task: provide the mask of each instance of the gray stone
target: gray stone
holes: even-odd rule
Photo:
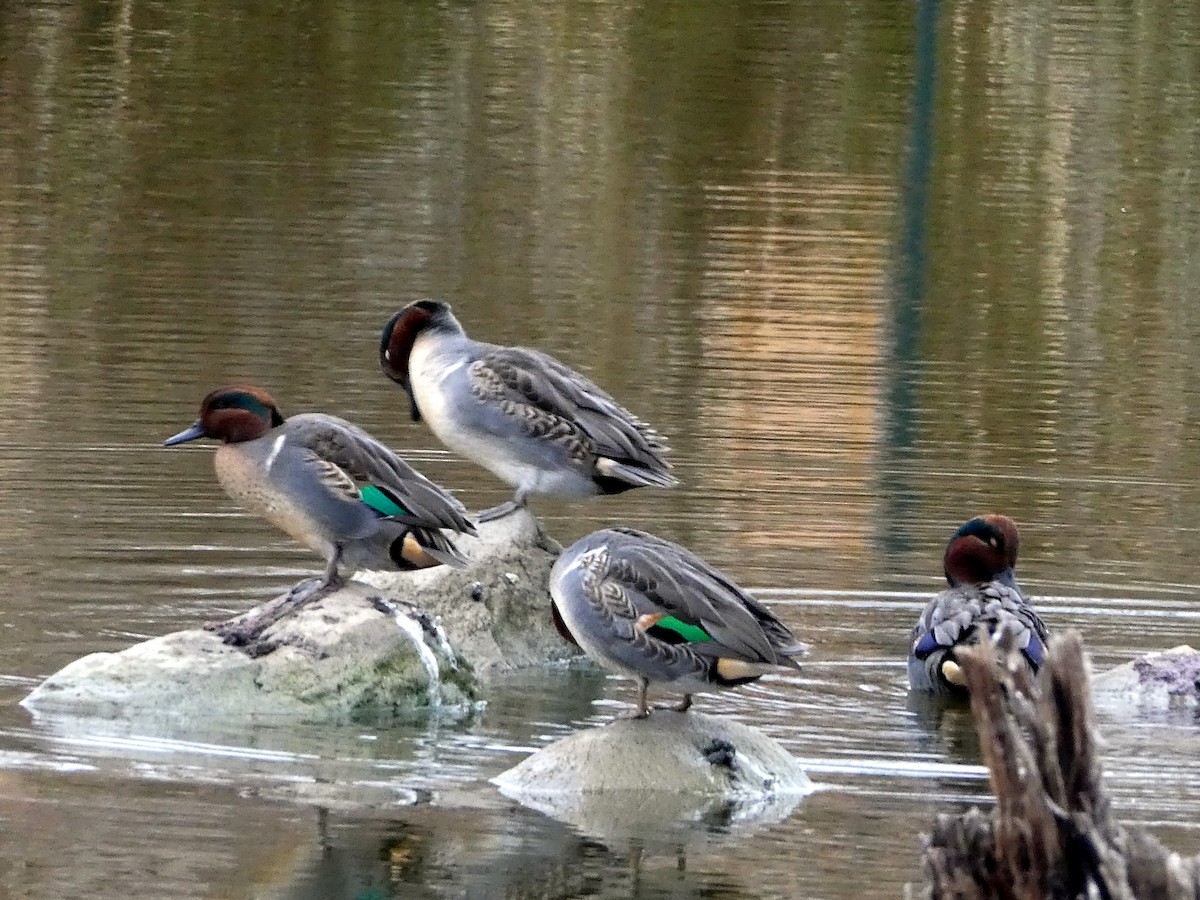
[[[225,644],[216,634],[196,628],[148,640],[116,653],[95,653],[73,662],[44,681],[22,703],[33,712],[70,712],[94,716],[288,718],[306,722],[375,721],[406,717],[431,708],[468,708],[478,691],[469,668],[446,651],[427,617],[423,628],[420,613],[406,617],[407,609],[393,600],[397,613],[376,607],[377,591],[354,583],[280,620],[262,636],[270,651],[257,644],[254,655]]]
[[[477,676],[484,681],[504,672],[579,658],[580,650],[560,636],[552,624],[548,587],[549,573],[562,548],[542,531],[536,518],[525,509],[480,526],[480,538],[456,537],[456,544],[473,562],[469,568],[458,570],[442,567],[409,573],[375,572],[361,574],[359,579],[418,605],[440,620],[455,651],[468,660]]]
[[[646,720],[618,719],[605,726],[577,732],[543,748],[492,780],[505,796],[601,838],[662,835],[698,821],[720,824],[781,821],[814,786],[795,758],[773,739],[753,728],[737,722],[697,713],[654,710]]]
[[[463,571],[445,567],[391,576],[370,572],[345,587],[278,620],[247,648],[231,647],[210,631],[191,629],[148,640],[116,653],[96,653],[75,661],[48,678],[22,702],[29,710],[94,716],[288,718],[306,722],[383,721],[435,709],[463,711],[480,697],[479,681],[505,671],[567,660],[579,651],[556,634],[550,615],[547,576],[559,549],[527,511],[481,527],[481,538],[457,541],[473,564]]]
[[[1094,677],[1093,688],[1097,705],[1109,712],[1149,712],[1179,709],[1193,710],[1200,706],[1200,653],[1189,646],[1183,645],[1164,651],[1149,653]]]

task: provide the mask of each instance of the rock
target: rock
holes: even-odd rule
[[[1093,678],[1096,703],[1108,711],[1163,711],[1175,709],[1195,710],[1200,704],[1200,653],[1188,646],[1184,645],[1165,651],[1149,653],[1114,668]]]
[[[480,538],[455,537],[456,545],[473,561],[469,568],[458,570],[442,567],[409,573],[389,572],[362,573],[359,579],[420,606],[439,620],[457,654],[468,661],[477,677],[485,681],[500,673],[579,658],[581,650],[563,639],[554,628],[550,612],[549,572],[563,548],[543,532],[536,518],[526,509],[502,518],[479,526]]]
[[[275,623],[262,638],[272,649],[256,646],[253,653],[227,645],[214,633],[196,628],[151,639],[116,653],[97,653],[81,658],[48,678],[21,702],[29,710],[106,716],[149,715],[182,718],[246,717],[288,717],[309,723],[400,718],[434,707],[463,707],[475,701],[477,690],[471,670],[452,657],[429,619],[394,602],[397,613],[378,605],[378,591],[353,583]]]
[[[662,835],[698,821],[718,822],[781,821],[814,786],[796,760],[781,745],[758,730],[736,722],[702,714],[655,710],[647,720],[619,719],[607,725],[577,732],[543,748],[492,780],[505,796],[600,838]]]
[[[247,647],[232,647],[210,631],[191,629],[148,640],[116,653],[96,653],[75,661],[47,679],[21,702],[32,711],[91,715],[189,718],[288,717],[304,722],[383,721],[437,708],[460,710],[470,707],[479,696],[478,680],[504,671],[568,659],[579,652],[556,633],[549,613],[548,574],[559,549],[528,512],[522,512],[482,526],[480,539],[462,538],[457,543],[474,563],[463,571],[446,567],[393,575],[370,573],[345,587],[276,621]]]

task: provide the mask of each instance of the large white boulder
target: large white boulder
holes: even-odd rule
[[[655,709],[647,719],[617,719],[607,725],[576,732],[541,749],[492,780],[505,796],[600,838],[650,836],[669,832],[697,821],[742,822],[772,822],[784,819],[802,798],[816,789],[796,759],[768,735],[744,724],[704,714]]]
[[[22,703],[33,712],[66,712],[94,716],[246,717],[291,718],[308,722],[379,721],[435,709],[466,710],[481,697],[480,682],[504,671],[567,660],[579,652],[557,635],[551,620],[546,582],[559,546],[545,536],[533,516],[524,511],[482,526],[480,539],[460,538],[457,543],[473,562],[462,571],[443,567],[404,574],[364,573],[363,578],[278,620],[245,647],[228,646],[216,633],[197,628],[153,638],[116,653],[95,653],[75,661],[45,680]]]

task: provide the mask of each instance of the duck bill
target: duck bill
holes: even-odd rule
[[[1008,587],[1019,591],[1014,570],[1010,565],[997,574],[993,580],[1001,583]]]
[[[173,446],[204,437],[205,433],[200,421],[198,420],[188,428],[164,441],[163,446],[168,447]]]

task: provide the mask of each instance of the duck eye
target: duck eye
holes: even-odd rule
[[[993,536],[989,536],[987,540],[988,545],[994,548],[998,546],[997,539]]]

